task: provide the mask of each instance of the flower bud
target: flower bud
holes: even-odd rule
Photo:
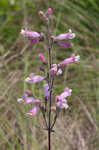
[[[44,12],[43,11],[39,11],[39,13],[40,17],[47,21],[48,21],[48,19]]]
[[[47,17],[52,14],[52,9],[50,8],[48,8],[46,14]]]
[[[40,59],[42,62],[43,63],[48,64],[43,54],[41,52],[39,55]]]
[[[39,11],[39,14],[41,18],[44,18],[45,15],[43,11]]]
[[[29,95],[33,96],[33,95],[31,91],[27,89],[25,89],[25,93]]]

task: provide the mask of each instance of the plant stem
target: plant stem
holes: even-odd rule
[[[54,125],[55,125],[57,118],[57,112],[54,118],[54,120],[51,126],[51,130],[53,130]]]
[[[49,88],[50,92],[49,101],[49,108],[48,121],[48,150],[51,150],[51,112],[52,98],[52,79],[49,73]],[[48,54],[49,64],[49,68],[48,68],[50,71],[52,64],[51,51],[52,46],[50,42],[50,38],[49,27],[49,21],[47,26],[48,34]]]

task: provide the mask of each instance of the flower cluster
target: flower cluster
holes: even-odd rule
[[[33,84],[40,82],[43,80],[45,80],[45,82],[43,86],[43,91],[44,93],[43,100],[37,99],[35,98],[30,90],[25,90],[23,97],[18,99],[18,102],[22,102],[25,104],[33,104],[33,108],[27,113],[30,115],[35,115],[40,107],[41,113],[43,107],[43,115],[45,119],[46,110],[50,111],[49,112],[49,118],[51,110],[57,110],[57,108],[60,109],[66,109],[69,107],[67,101],[67,97],[71,96],[71,94],[72,90],[67,87],[65,88],[64,92],[59,95],[56,96],[55,100],[51,97],[53,86],[54,81],[56,76],[58,76],[62,74],[63,72],[64,67],[65,67],[71,63],[74,63],[79,61],[80,57],[79,55],[71,54],[73,55],[69,58],[66,58],[62,61],[57,64],[52,64],[51,61],[51,52],[50,54],[51,49],[48,49],[48,59],[46,59],[44,55],[41,53],[40,52],[39,57],[42,63],[42,65],[40,68],[40,70],[42,70],[44,74],[43,76],[32,73],[25,79],[25,82]],[[44,40],[49,38],[50,40],[48,41],[52,41],[53,44],[57,44],[64,47],[68,47],[72,46],[72,43],[70,42],[63,42],[66,40],[70,40],[74,38],[75,38],[75,32],[74,34],[70,28],[69,31],[70,32],[60,34],[56,36],[51,35],[51,36],[46,38],[46,37],[43,32],[39,33],[34,31],[21,29],[21,35],[28,38],[29,41],[33,43],[33,44]],[[50,8],[48,8],[48,9],[45,13],[42,11],[39,12],[40,17],[46,21],[48,25],[49,21],[49,17],[52,13],[52,9]],[[51,47],[51,43],[48,44],[47,47]],[[46,104],[50,103],[49,104],[49,105]],[[41,102],[43,101],[44,103]]]

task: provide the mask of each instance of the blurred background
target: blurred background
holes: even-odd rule
[[[67,57],[71,57],[72,53],[79,54],[81,57],[79,64],[70,64],[69,67],[66,67],[63,74],[55,80],[54,90],[53,94],[56,95],[61,93],[66,86],[73,89],[72,96],[68,99],[69,109],[61,112],[60,117],[58,118],[54,129],[56,132],[52,134],[52,150],[99,150],[99,0],[38,0],[0,0],[0,150],[47,150],[47,132],[36,127],[36,125],[42,126],[43,122],[42,116],[38,113],[36,117],[27,116],[26,113],[29,108],[26,106],[17,103],[17,99],[23,95],[24,89],[30,88],[33,92],[35,96],[41,98],[43,95],[42,83],[35,85],[27,85],[24,81],[28,74],[32,72],[40,73],[39,67],[41,63],[39,59],[39,53],[43,53],[46,57],[47,55],[46,45],[42,43],[36,44],[34,45],[30,43],[20,35],[20,30],[27,27],[34,31],[47,33],[44,23],[37,13],[41,10],[47,11],[45,10],[49,7],[53,8],[53,13],[51,17],[51,24],[50,31],[53,35],[57,35],[61,33],[67,32],[71,28],[76,35],[76,39],[72,40],[73,44],[73,48],[63,48],[56,45],[53,48],[53,54],[54,62],[58,63]]]

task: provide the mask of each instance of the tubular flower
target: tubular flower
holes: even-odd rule
[[[50,68],[49,73],[52,77],[53,76],[57,73],[57,68],[58,70],[57,64],[53,64],[51,70]]]
[[[50,94],[49,87],[47,83],[45,84],[44,84],[43,88],[44,86],[44,95],[45,99],[48,99]]]
[[[37,104],[35,104],[33,108],[30,110],[29,111],[27,114],[32,115],[36,115],[38,111],[39,105]]]
[[[59,41],[64,40],[71,39],[75,38],[75,33],[72,33],[72,30],[70,28],[68,33],[64,33],[57,36],[52,36],[52,39],[55,41]]]
[[[69,107],[67,103],[66,99],[61,99],[63,100],[59,100],[56,104],[56,106],[62,109],[64,108],[67,109]]]
[[[27,94],[24,94],[23,97],[18,99],[17,101],[20,102],[24,102],[24,104],[35,103],[39,103],[41,101],[37,99],[35,99],[31,96],[30,98]]]
[[[47,17],[52,14],[52,9],[50,8],[48,8],[46,14]]]
[[[64,92],[57,96],[56,97],[56,106],[60,108],[64,108],[67,109],[68,107],[67,100],[66,102],[66,97],[71,96],[71,94],[72,90],[68,88],[65,88]]]
[[[69,96],[71,96],[72,89],[66,88],[65,89],[63,93],[62,93],[58,96],[56,96],[56,100],[63,99],[64,99]]]
[[[42,32],[40,33],[28,30],[21,29],[21,32],[20,32],[23,36],[28,37],[29,40],[33,43],[35,43],[43,39],[44,39],[44,34]]]
[[[57,64],[53,64],[51,69],[49,70],[49,74],[52,76],[58,75],[57,76],[62,74],[62,70],[60,68],[59,70]]]
[[[39,55],[40,59],[43,63],[48,64],[43,54],[41,52]]]
[[[32,73],[28,76],[30,77],[28,77],[24,80],[29,83],[35,83],[40,82],[46,78],[45,76],[35,75],[33,74],[35,73]]]
[[[74,62],[78,62],[80,58],[80,56],[78,54],[76,57],[74,53],[72,56],[73,57],[67,58],[63,61],[58,64],[58,67],[62,67],[66,66],[66,65]]]
[[[62,70],[60,69],[59,68],[56,74],[57,76],[62,74]]]
[[[71,96],[72,89],[66,88],[65,88],[64,92],[60,94],[62,95],[59,96],[59,99],[63,99],[69,96]]]

